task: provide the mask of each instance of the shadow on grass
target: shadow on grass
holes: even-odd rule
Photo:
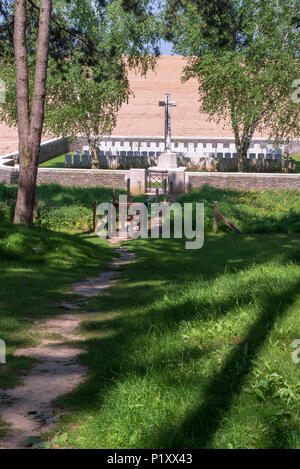
[[[6,341],[7,353],[7,363],[0,366],[0,387],[9,387],[17,382],[17,376],[27,369],[31,361],[25,357],[14,357],[13,353],[16,348],[31,346],[34,342],[34,337],[29,331],[36,320],[49,318],[62,311],[59,307],[59,302],[66,299],[65,289],[72,283],[94,274],[99,274],[114,256],[114,254],[106,241],[101,241],[97,238],[96,243],[85,241],[77,236],[55,232],[36,227],[27,227],[8,224],[0,226],[0,338]]]
[[[112,201],[112,188],[106,187],[88,187],[68,186],[64,186],[57,184],[41,184],[37,186],[36,194],[36,198],[38,202],[39,208],[45,205],[48,207],[58,207],[80,205],[92,209],[94,201],[103,202]],[[6,202],[10,207],[12,217],[17,194],[17,185],[7,185],[0,182],[0,202]],[[126,194],[126,190],[120,188],[116,190],[116,196],[119,197],[119,194]]]
[[[59,404],[77,412],[100,410],[106,398],[115,388],[117,382],[125,382],[128,376],[144,377],[154,374],[159,387],[179,385],[175,376],[164,377],[165,363],[180,363],[184,365],[213,351],[210,345],[201,349],[183,344],[181,350],[176,344],[168,354],[162,351],[154,359],[143,355],[143,348],[149,339],[149,334],[154,333],[158,338],[176,331],[182,322],[201,318],[203,322],[224,317],[239,307],[250,305],[254,294],[259,306],[260,315],[253,320],[243,340],[243,344],[248,343],[248,354],[244,356],[241,347],[236,347],[228,356],[222,368],[218,370],[204,387],[205,401],[188,412],[184,420],[173,425],[161,418],[160,424],[154,434],[149,430],[138,443],[143,447],[170,448],[208,448],[212,439],[231,407],[234,396],[238,396],[247,377],[252,370],[253,363],[271,333],[276,319],[283,316],[300,292],[298,279],[282,287],[280,293],[273,288],[274,276],[271,271],[264,279],[267,288],[261,288],[261,278],[239,279],[239,291],[225,292],[211,301],[190,299],[179,295],[183,288],[175,292],[176,300],[168,304],[168,295],[172,296],[172,288],[178,288],[183,275],[187,279],[198,276],[197,281],[215,282],[227,267],[233,277],[250,265],[264,263],[280,254],[273,250],[272,238],[263,236],[261,240],[240,238],[243,248],[232,238],[225,237],[209,239],[205,250],[198,254],[180,250],[180,242],[173,240],[148,244],[144,242],[133,244],[138,257],[134,263],[125,267],[121,282],[118,286],[111,289],[111,296],[103,295],[91,300],[89,307],[91,311],[104,311],[101,322],[90,320],[82,325],[84,331],[101,333],[101,337],[93,337],[86,342],[88,354],[81,357],[82,362],[89,366],[90,375],[86,382],[71,394],[59,400]],[[295,247],[289,243],[290,249],[280,258],[283,265],[291,259],[298,261]],[[183,387],[187,393],[190,385],[197,387],[199,377],[191,375],[186,380]],[[212,262],[215,254],[219,262],[207,273],[207,266]],[[288,247],[288,237],[281,235],[282,245]],[[184,272],[183,266],[192,262],[191,271]],[[223,258],[218,253],[219,249],[223,249]],[[200,258],[208,262],[199,263]],[[141,349],[137,359],[139,345]]]
[[[206,389],[205,394],[207,396],[205,402],[189,414],[181,425],[176,427],[170,428],[167,432],[163,432],[158,438],[158,444],[160,448],[205,448],[210,447],[210,443],[212,438],[224,420],[231,406],[234,397],[240,393],[245,380],[253,368],[253,363],[271,332],[277,318],[283,315],[292,304],[299,293],[300,281],[291,288],[286,288],[284,294],[278,294],[274,291],[267,295],[260,297],[262,312],[260,316],[253,324],[250,328],[244,342],[248,344],[249,349],[248,354],[246,359],[242,360],[243,357],[240,349],[235,350],[230,354],[221,370],[216,375]],[[239,369],[235,368],[237,363],[239,363]]]

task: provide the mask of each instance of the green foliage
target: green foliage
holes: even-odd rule
[[[299,69],[299,11],[298,2],[291,0],[242,0],[205,1],[201,2],[171,0],[166,2],[169,13],[174,5],[174,10],[170,20],[171,36],[176,51],[188,58],[183,79],[196,78],[199,83],[201,111],[217,122],[231,125],[235,137],[239,160],[242,169],[254,132],[260,131],[279,142],[287,138],[299,138],[300,106],[292,101],[293,83],[298,77]],[[168,28],[168,19],[166,14],[165,20]]]
[[[39,211],[39,224],[50,229],[71,229],[75,230],[81,228],[86,228],[91,226],[92,222],[92,212],[91,208],[83,207],[79,205],[75,206],[53,207],[44,208]]]
[[[299,401],[298,392],[298,386],[293,386],[285,380],[276,372],[271,372],[268,368],[262,371],[258,369],[254,369],[254,375],[255,379],[253,381],[251,387],[248,392],[252,392],[257,396],[258,400],[265,401],[268,399],[277,398],[281,400],[288,406],[292,405],[294,403]],[[247,393],[247,388],[245,390]]]
[[[38,203],[38,217],[37,224],[55,230],[87,228],[91,228],[92,224],[92,214],[93,204],[96,199],[98,203],[112,201],[112,189],[103,187],[86,188],[71,186],[72,187],[53,184],[43,184],[37,186],[36,199]],[[17,192],[17,186],[7,185],[0,182],[0,223],[12,221]],[[120,193],[126,193],[121,189],[115,191],[117,198]]]
[[[214,205],[214,201],[219,201],[219,211],[242,230],[243,233],[279,233],[300,232],[300,191],[284,190],[250,191],[236,191],[228,189],[224,190],[208,187],[204,187],[199,190],[194,190],[180,199],[181,203],[193,202],[204,203],[205,207],[205,231],[212,232]],[[219,222],[219,230],[225,232],[231,231],[225,225]]]

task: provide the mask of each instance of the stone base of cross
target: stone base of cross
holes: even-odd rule
[[[177,157],[177,153],[172,153],[171,146],[171,122],[170,107],[176,106],[176,102],[170,101],[170,94],[166,92],[166,97],[165,101],[160,101],[159,106],[165,107],[165,152],[158,157],[158,163],[156,167],[149,168],[149,171],[155,172],[168,171],[168,189],[170,193],[179,193],[184,192],[185,188],[185,172],[186,168],[182,167],[178,167]]]

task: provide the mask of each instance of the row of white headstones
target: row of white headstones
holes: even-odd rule
[[[121,148],[119,145],[106,145],[112,142],[103,142],[99,147],[99,156],[102,157],[106,156],[141,157],[158,156],[162,154],[164,149],[163,144],[159,143],[159,148],[155,142],[149,146],[142,146],[138,147],[134,145],[129,146],[125,146],[126,141]],[[184,156],[193,158],[206,157],[229,158],[237,158],[236,148],[234,144],[229,144],[229,148],[224,148],[223,144],[218,144],[216,148],[212,148],[212,144],[207,144],[205,149],[202,144],[190,144],[186,147],[182,144],[179,143],[177,149],[173,143],[174,152],[180,156]],[[263,147],[259,144],[255,144],[253,150],[248,152],[248,157],[261,159],[264,158],[280,159],[282,156],[282,148],[275,149],[270,146]],[[87,160],[90,154],[89,147],[84,145],[83,150],[83,159]],[[74,155],[81,155],[79,150],[74,152]]]
[[[131,151],[136,152],[164,152],[165,146],[164,142],[146,141],[130,141],[107,140],[100,142],[99,147],[100,151],[110,151],[115,153],[123,151],[127,152]],[[171,142],[171,151],[179,153],[199,154],[220,153],[236,153],[236,147],[234,143],[225,144],[224,142],[216,143],[211,142],[205,143],[197,142],[199,143],[191,142],[187,143],[183,142]],[[255,143],[250,152],[256,154],[261,153],[268,154],[276,151],[272,145],[270,145]],[[89,150],[89,147],[84,147],[83,150]]]

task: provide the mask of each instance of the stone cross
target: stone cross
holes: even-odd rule
[[[159,102],[159,106],[161,106],[165,107],[165,153],[171,153],[171,120],[170,107],[172,107],[176,106],[176,102],[174,102],[170,101],[170,94],[166,93],[165,97],[165,101],[161,101]]]

